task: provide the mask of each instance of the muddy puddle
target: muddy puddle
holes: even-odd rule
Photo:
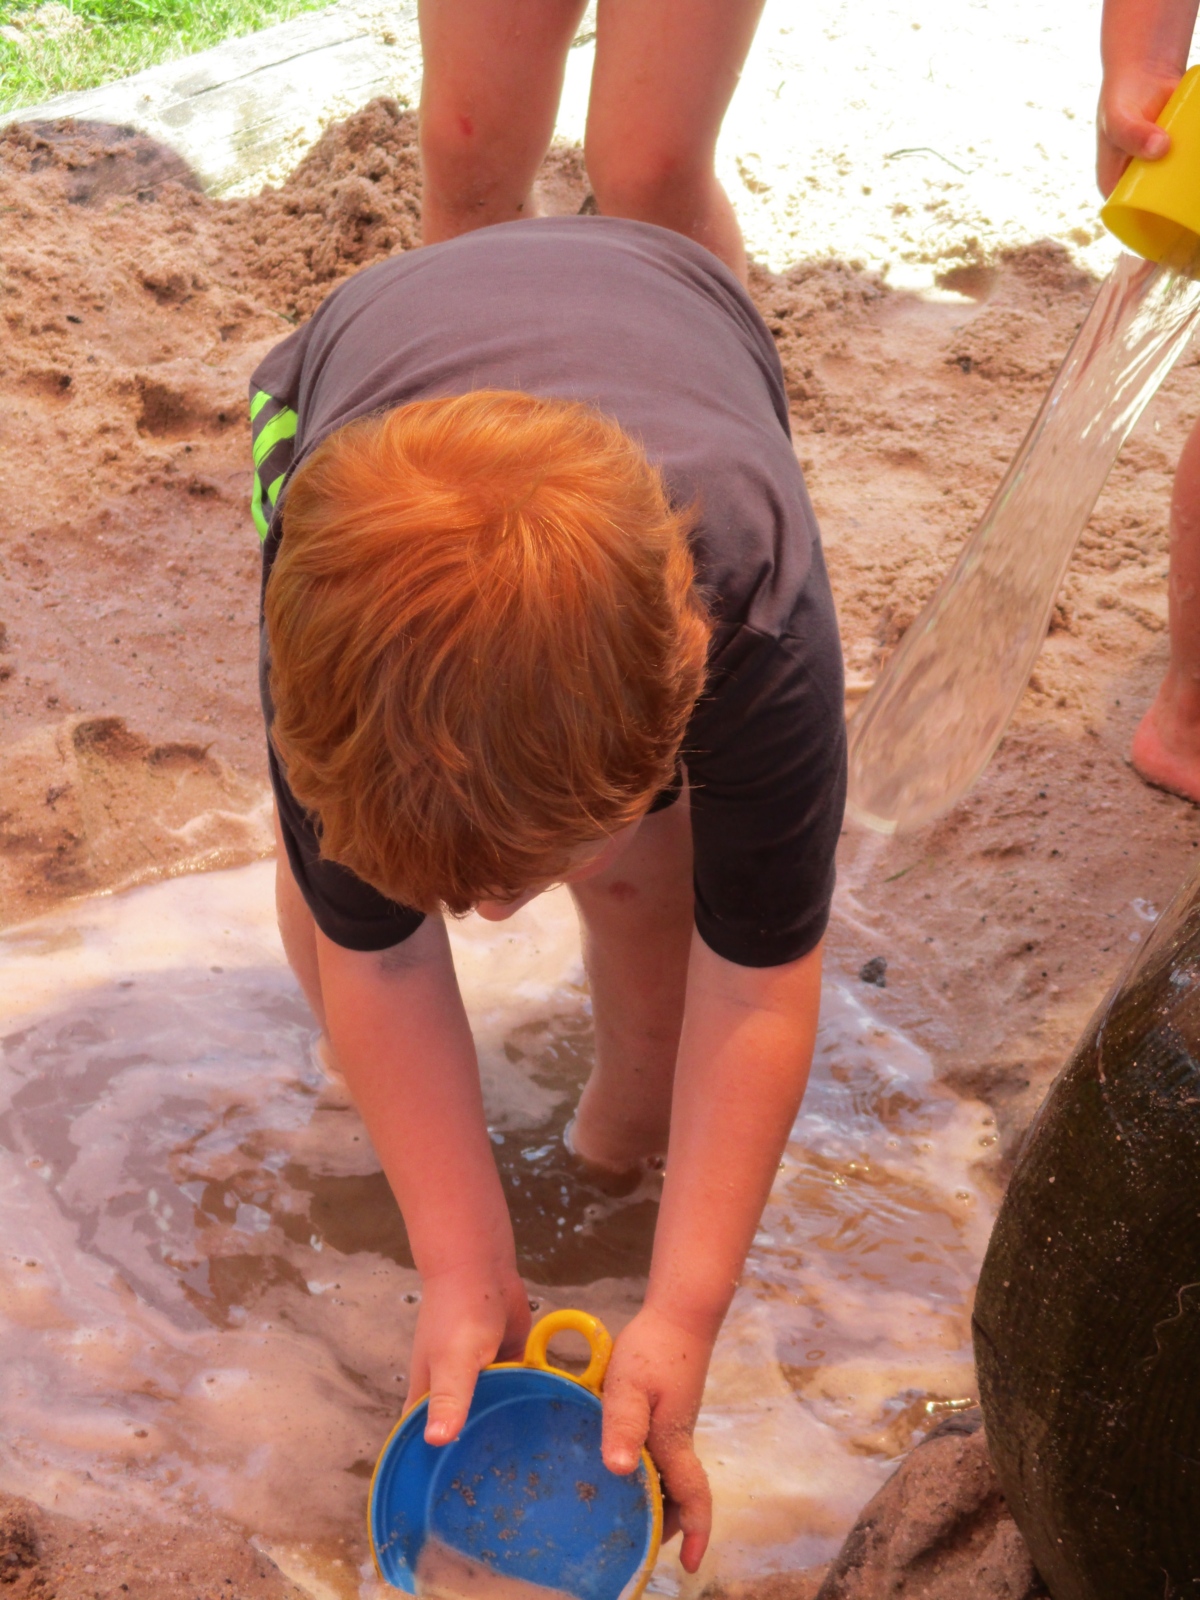
[[[355,1114],[313,1061],[311,1026],[275,935],[270,862],[79,903],[0,937],[0,1412],[0,1486],[71,1514],[132,1516],[208,1505],[245,1528],[313,1596],[373,1593],[362,1520],[371,1463],[398,1413],[420,1290],[401,1221]],[[968,1303],[992,1214],[974,1167],[996,1137],[988,1109],[938,1088],[924,1053],[871,1015],[869,986],[827,983],[815,1074],[714,1362],[698,1439],[718,1499],[714,1546],[700,1580],[743,1578],[824,1560],[900,1454],[940,1416],[972,1399]],[[479,1045],[492,1138],[515,1217],[522,1266],[538,1308],[579,1303],[619,1326],[634,1310],[651,1248],[656,1179],[616,1197],[582,1183],[560,1141],[589,1061],[589,1022],[571,906],[562,892],[541,898],[504,926],[469,920],[454,927],[455,956]],[[675,1594],[683,1577],[668,1553],[652,1584]]]

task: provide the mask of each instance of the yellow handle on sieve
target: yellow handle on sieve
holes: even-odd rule
[[[598,1318],[578,1309],[562,1309],[548,1314],[540,1319],[531,1330],[525,1346],[524,1365],[573,1378],[596,1394],[600,1394],[613,1346],[613,1340],[604,1325]],[[553,1364],[548,1357],[548,1346],[551,1339],[561,1331],[574,1331],[583,1335],[589,1346],[591,1358],[585,1371],[579,1375],[567,1372]]]

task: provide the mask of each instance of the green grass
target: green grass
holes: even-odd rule
[[[330,0],[49,0],[0,0],[0,113],[31,105],[65,92],[93,87],[167,60],[198,51],[229,38],[250,33],[306,11],[319,9]]]

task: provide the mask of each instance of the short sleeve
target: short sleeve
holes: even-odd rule
[[[844,810],[846,783],[846,745],[841,655],[831,608],[813,605],[794,619],[804,631],[775,638],[743,625],[716,644],[705,695],[693,716],[685,746],[691,800],[697,929],[713,952],[738,965],[765,968],[799,959],[818,945],[827,925],[835,880],[835,856]]]

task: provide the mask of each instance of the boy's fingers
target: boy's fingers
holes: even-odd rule
[[[528,1328],[514,1333],[507,1333],[495,1356],[495,1361],[510,1361],[523,1359],[528,1333]]]
[[[648,1432],[650,1420],[650,1404],[646,1393],[635,1384],[618,1382],[605,1392],[602,1439],[602,1458],[609,1471],[624,1475],[635,1470]]]
[[[684,1533],[680,1554],[680,1562],[686,1572],[693,1574],[698,1570],[709,1540],[709,1531]]]
[[[431,1372],[427,1421],[424,1433],[425,1441],[433,1445],[444,1445],[457,1438],[466,1419],[480,1363],[468,1353],[460,1354],[450,1350],[436,1363]]]
[[[1129,158],[1104,141],[1101,141],[1097,157],[1096,172],[1097,184],[1102,197],[1107,199],[1112,192],[1128,163]]]
[[[445,1445],[457,1438],[465,1421],[468,1408],[457,1396],[447,1393],[437,1394],[431,1392],[424,1435],[425,1441],[432,1445]]]
[[[1167,133],[1140,113],[1126,111],[1119,104],[1109,107],[1101,105],[1098,120],[1097,183],[1102,194],[1106,199],[1115,187],[1131,158],[1137,157],[1151,161],[1161,159],[1170,149],[1170,139]]]
[[[1170,148],[1170,137],[1165,131],[1138,111],[1131,111],[1119,104],[1102,108],[1099,120],[1101,134],[1111,144],[1126,155],[1152,160],[1162,158]]]
[[[1166,131],[1153,123],[1141,123],[1130,133],[1130,142],[1133,146],[1133,154],[1148,160],[1160,159],[1167,154],[1170,147],[1170,138]]]
[[[430,1387],[429,1368],[428,1363],[415,1347],[410,1364],[409,1379],[402,1410],[402,1417],[407,1415],[427,1393]]]
[[[687,1572],[695,1573],[709,1541],[712,1515],[712,1498],[707,1476],[693,1446],[690,1432],[680,1430],[652,1440],[652,1452],[659,1468],[667,1495],[678,1507],[678,1524],[684,1534],[679,1559]]]

